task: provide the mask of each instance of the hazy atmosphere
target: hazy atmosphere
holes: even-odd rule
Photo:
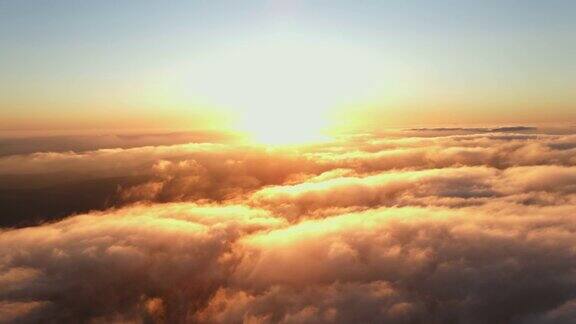
[[[576,322],[576,41],[576,1],[4,1],[0,0],[0,315],[0,323],[308,323],[567,324]]]

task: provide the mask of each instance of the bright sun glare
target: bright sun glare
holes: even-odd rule
[[[366,99],[377,94],[379,86],[378,80],[383,74],[383,65],[372,53],[334,41],[305,39],[288,35],[274,35],[274,36],[233,45],[196,61],[187,85],[195,99],[199,98],[203,103],[224,109],[237,118],[235,122],[236,130],[245,133],[255,141],[268,144],[292,144],[316,141],[324,138],[330,125],[330,117],[337,109]]]

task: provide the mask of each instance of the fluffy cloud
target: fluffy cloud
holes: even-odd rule
[[[572,318],[571,302],[576,296],[576,235],[575,206],[521,206],[510,204],[455,209],[433,208],[381,208],[290,224],[266,211],[239,206],[204,206],[181,203],[126,208],[111,212],[78,216],[53,224],[4,232],[0,237],[2,251],[1,277],[3,303],[20,306],[2,315],[16,317],[23,321],[41,318],[54,321],[92,320],[98,322],[152,320],[158,322],[274,322],[295,323],[332,322],[341,323],[385,321],[394,323],[430,322],[437,323],[454,322],[475,323],[498,322],[521,323],[536,320],[552,323],[557,316]]]
[[[41,153],[0,157],[0,174],[13,185],[30,178],[39,195],[53,194],[57,181],[91,181],[129,177],[106,194],[107,207],[54,220],[42,217],[33,227],[0,229],[0,322],[249,323],[527,323],[573,323],[576,317],[576,136],[568,134],[536,133],[534,129],[465,130],[460,134],[443,134],[455,130],[411,130],[406,136],[384,137],[372,135],[342,137],[330,143],[279,149],[227,144],[196,144],[96,150],[80,153]],[[96,195],[96,191],[84,191],[77,185],[65,197],[70,204],[84,195]],[[13,200],[26,183],[17,189],[5,184],[0,197]]]
[[[0,247],[2,258],[0,265],[1,298],[10,303],[20,303],[24,319],[30,311],[34,317],[39,311],[47,321],[68,322],[97,319],[105,322],[109,320],[144,318],[157,315],[171,322],[201,307],[212,293],[229,278],[235,256],[231,254],[232,244],[241,237],[257,230],[275,228],[284,222],[272,217],[266,212],[238,206],[213,207],[190,204],[173,204],[158,206],[142,206],[108,212],[72,217],[58,223],[4,232],[0,235]]]
[[[496,209],[468,208],[458,210],[407,208],[382,209],[344,215],[316,221],[307,221],[291,227],[249,237],[247,244],[252,248],[238,270],[236,294],[228,292],[228,298],[249,297],[253,299],[242,311],[235,311],[243,316],[275,316],[271,321],[283,320],[290,323],[293,316],[312,310],[305,322],[318,322],[331,311],[335,322],[373,322],[380,318],[399,323],[422,322],[461,322],[466,323],[521,322],[534,313],[551,311],[574,298],[576,281],[573,271],[576,265],[574,251],[576,223],[572,218],[575,207],[529,207],[499,206],[500,212]],[[283,289],[287,290],[286,302],[278,302],[271,296]],[[233,305],[220,295],[217,301],[225,311]],[[357,298],[367,298],[356,306]],[[373,289],[382,294],[377,298]]]

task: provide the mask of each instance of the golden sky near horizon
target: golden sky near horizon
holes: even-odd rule
[[[0,129],[22,130],[168,128],[179,129],[207,129],[245,132],[257,138],[274,137],[280,141],[289,132],[293,140],[314,139],[329,131],[377,129],[381,127],[456,124],[507,124],[569,122],[576,119],[575,71],[573,32],[575,24],[568,14],[573,7],[569,2],[554,7],[532,2],[519,9],[512,4],[486,3],[445,3],[423,10],[419,1],[357,4],[337,2],[328,7],[313,3],[269,1],[238,4],[178,3],[164,6],[147,2],[132,5],[113,3],[64,3],[57,4],[5,3],[0,7],[5,53],[0,58],[0,82],[5,90],[0,97]]]

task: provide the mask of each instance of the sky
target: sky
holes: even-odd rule
[[[303,120],[310,114],[327,125],[371,127],[460,123],[530,123],[574,120],[576,60],[575,21],[572,16],[576,6],[573,1],[437,1],[432,4],[427,1],[144,1],[0,1],[1,72],[0,129],[228,128],[246,124],[245,119],[258,119],[275,126],[273,116]]]

